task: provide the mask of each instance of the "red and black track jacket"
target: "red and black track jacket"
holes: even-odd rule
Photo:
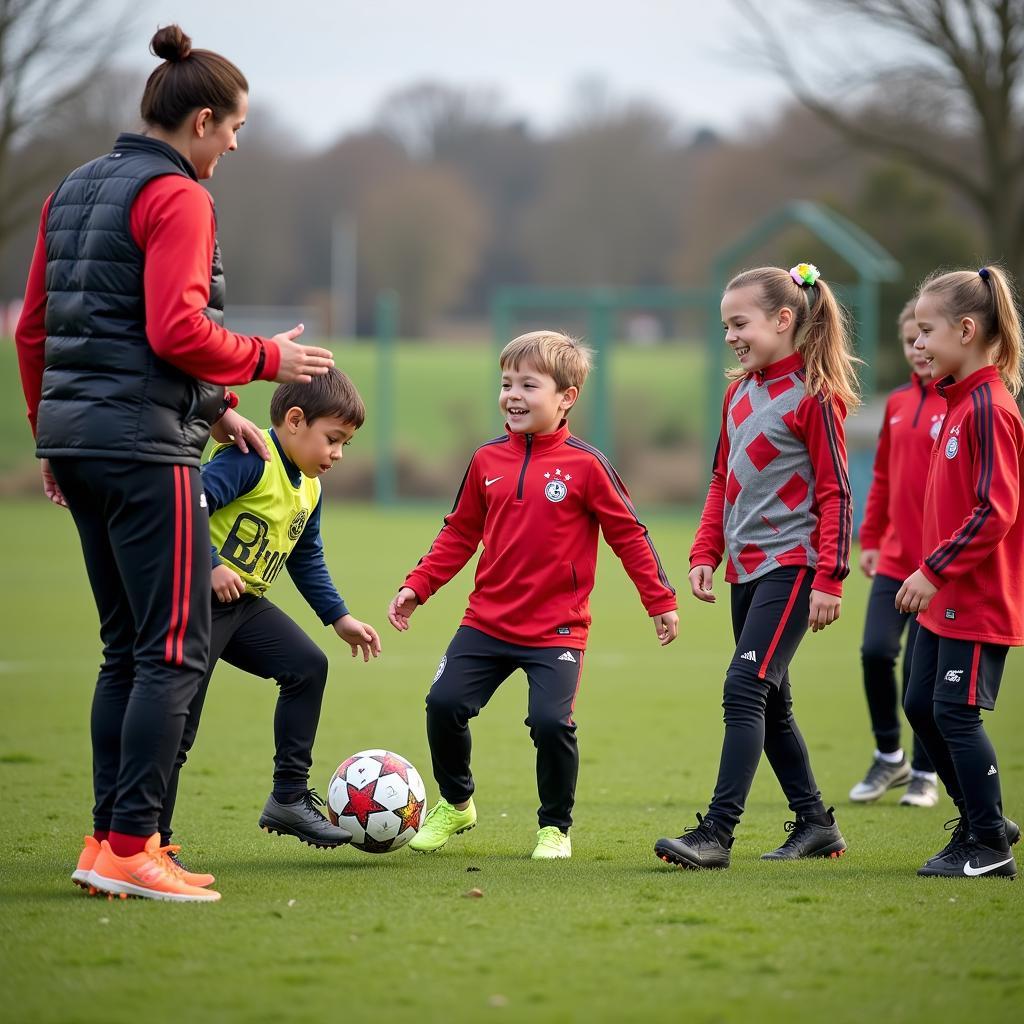
[[[1024,473],[1024,423],[1013,399],[993,365],[976,371],[958,383],[948,376],[938,386],[948,405],[942,431],[932,451],[924,505],[923,540],[926,555],[920,570],[939,590],[926,610],[918,615],[919,624],[940,636],[1013,646],[1024,646],[1024,516],[1020,516],[1020,488]]]
[[[585,648],[590,623],[589,596],[594,585],[599,528],[638,589],[644,607],[651,616],[677,609],[676,599],[651,540],[614,468],[600,451],[571,435],[565,422],[551,434],[518,434],[510,431],[476,449],[453,506],[431,548],[404,581],[422,603],[455,576],[484,542],[473,589],[462,623],[503,641],[521,646]]]
[[[909,382],[891,392],[888,398],[874,462],[873,477],[866,501],[864,517],[860,530],[861,548],[879,550],[877,573],[902,581],[919,566],[922,554],[922,529],[923,503],[931,452],[941,429],[947,403],[936,389],[936,382],[923,380],[914,372]]]

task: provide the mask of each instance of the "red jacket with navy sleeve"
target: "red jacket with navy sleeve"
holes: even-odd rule
[[[938,385],[948,407],[941,434],[933,447],[925,497],[923,537],[926,556],[919,569],[939,589],[926,611],[919,613],[918,623],[939,636],[1012,646],[1024,646],[1024,517],[1020,513],[1020,488],[1024,473],[1024,423],[1017,407],[993,365],[979,370],[958,382],[948,377]]]
[[[476,449],[451,510],[432,546],[404,581],[422,603],[456,575],[483,543],[472,593],[462,623],[503,641],[520,646],[585,648],[590,624],[589,596],[594,586],[599,528],[635,584],[647,613],[652,616],[677,609],[676,597],[657,554],[620,478],[601,452],[571,435],[565,423],[551,434],[519,434],[510,431]]]
[[[947,404],[932,381],[925,381],[915,372],[909,382],[891,392],[888,398],[874,463],[873,477],[866,501],[864,516],[860,531],[861,548],[879,550],[877,573],[903,582],[918,566],[922,556],[922,526],[924,495],[932,448],[941,428]]]
[[[802,355],[797,352],[763,369],[748,373],[728,386],[723,404],[722,426],[714,461],[712,480],[690,556],[690,566],[707,565],[715,569],[727,553],[726,580],[731,583],[750,582],[783,566],[805,566],[815,570],[813,589],[836,596],[842,595],[842,584],[849,571],[849,555],[852,532],[852,507],[843,424],[846,409],[838,399],[806,394]]]

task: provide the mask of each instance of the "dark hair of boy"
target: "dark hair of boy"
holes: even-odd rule
[[[365,405],[355,385],[345,373],[333,368],[324,375],[312,378],[308,383],[293,382],[280,385],[275,391],[270,404],[271,421],[274,426],[281,426],[289,408],[300,407],[308,424],[321,417],[334,417],[358,429],[364,424],[366,414]]]

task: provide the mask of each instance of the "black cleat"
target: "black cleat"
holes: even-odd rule
[[[943,828],[952,833],[950,839],[944,848],[927,860],[919,874],[923,873],[925,868],[932,864],[946,858],[969,840],[966,819],[960,817],[947,820]],[[1016,845],[1020,841],[1021,835],[1021,830],[1018,824],[1010,819],[1004,818],[1005,829],[1007,841],[1010,846]]]
[[[1016,864],[1011,851],[994,849],[979,842],[968,833],[957,842],[953,843],[944,855],[937,855],[924,864],[917,872],[918,876],[971,878],[986,876],[1015,878],[1017,874]]]
[[[827,810],[831,823],[824,826],[816,824],[799,817],[792,821],[785,822],[784,828],[789,834],[786,840],[779,848],[761,855],[762,860],[793,860],[809,858],[839,858],[845,853],[847,846],[834,817],[834,807]]]
[[[685,828],[683,835],[676,838],[662,838],[657,841],[654,848],[656,855],[667,863],[687,869],[721,869],[728,868],[730,864],[730,850],[733,840],[731,836],[725,845],[720,840],[713,822],[697,813],[698,826]]]
[[[332,848],[351,842],[352,836],[350,832],[331,823],[317,808],[325,803],[314,790],[307,790],[297,801],[286,804],[279,803],[271,793],[259,820],[259,827],[269,833],[294,836],[308,845],[320,848]]]

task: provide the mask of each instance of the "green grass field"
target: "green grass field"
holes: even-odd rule
[[[71,521],[41,500],[0,504],[6,571],[3,601],[0,843],[0,961],[6,1020],[42,1022],[281,1022],[320,1019],[410,1021],[918,1021],[1011,1019],[1024,991],[1024,882],[918,880],[914,869],[943,842],[949,801],[932,812],[897,807],[893,794],[875,806],[852,808],[844,795],[867,766],[872,746],[860,687],[857,650],[866,587],[854,578],[838,625],[806,640],[793,670],[796,707],[825,797],[834,803],[851,851],[837,863],[765,864],[757,856],[778,843],[788,811],[766,764],[758,776],[727,873],[686,873],[665,868],[651,853],[653,840],[690,824],[711,793],[721,739],[720,683],[730,648],[724,592],[715,608],[684,599],[681,639],[661,651],[625,573],[606,550],[594,599],[594,629],[577,711],[582,760],[572,862],[531,863],[536,801],[523,676],[510,678],[474,726],[479,827],[434,856],[313,850],[255,827],[270,782],[274,686],[222,666],[212,687],[196,749],[184,774],[177,822],[190,866],[215,871],[224,900],[211,907],[91,900],[69,883],[92,802],[87,717],[98,654],[95,618]],[[463,606],[470,580],[465,573],[416,615],[409,634],[384,633],[386,600],[436,531],[442,512],[391,512],[335,504],[324,521],[329,563],[355,613],[379,626],[385,655],[375,664],[352,663],[339,640],[319,627],[286,580],[275,594],[331,653],[333,668],[317,745],[314,778],[322,793],[335,764],[355,750],[380,745],[402,752],[429,775],[421,702]],[[1024,699],[1021,655],[1009,659],[998,713],[988,721],[999,751],[1009,815],[1024,814]],[[657,518],[650,525],[674,582],[682,588],[691,525],[681,518]]]

